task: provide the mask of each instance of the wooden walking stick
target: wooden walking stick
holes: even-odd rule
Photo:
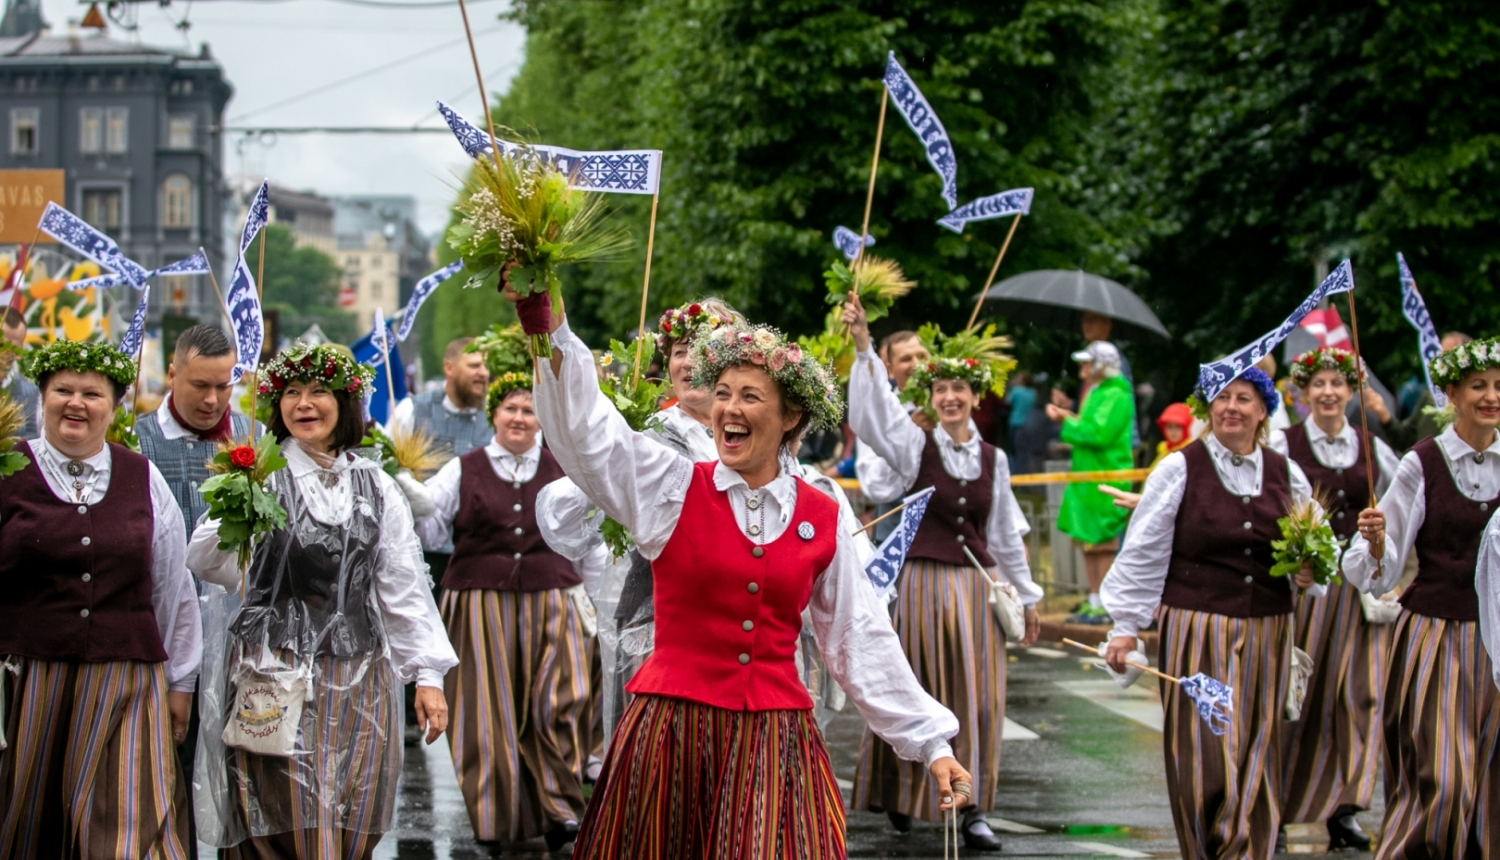
[[[967,324],[966,329],[973,329],[984,301],[996,275],[1023,214],[1018,212],[1013,219],[1012,223],[977,300]]]

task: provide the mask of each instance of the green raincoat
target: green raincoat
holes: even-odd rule
[[[1071,470],[1076,471],[1118,470],[1134,468],[1131,440],[1131,429],[1135,414],[1134,398],[1129,381],[1123,376],[1115,376],[1102,381],[1085,396],[1079,417],[1066,419],[1061,425],[1061,441],[1072,445]],[[1094,482],[1067,484],[1058,520],[1060,530],[1085,543],[1094,544],[1110,541],[1124,530],[1129,511],[1114,505],[1112,498],[1099,490]],[[1126,491],[1132,487],[1128,482],[1116,482],[1109,485]]]

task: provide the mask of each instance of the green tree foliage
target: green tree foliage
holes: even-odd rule
[[[278,224],[268,224],[262,232],[265,242],[265,266],[262,286],[264,306],[280,311],[281,334],[293,339],[313,324],[317,323],[332,342],[350,344],[360,336],[354,315],[338,306],[341,269],[335,259],[312,247],[297,247],[290,229]],[[253,272],[257,264],[258,246],[252,246],[246,253]]]

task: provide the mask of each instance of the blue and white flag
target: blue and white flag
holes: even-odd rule
[[[1399,251],[1397,255],[1400,281],[1402,286],[1402,312],[1410,324],[1417,330],[1424,377],[1433,395],[1436,407],[1440,409],[1447,407],[1447,397],[1431,380],[1429,364],[1442,351],[1439,337],[1403,255]]]
[[[1199,384],[1208,401],[1212,401],[1232,381],[1267,355],[1296,328],[1300,320],[1316,307],[1326,296],[1354,290],[1351,263],[1346,259],[1314,290],[1281,325],[1264,336],[1223,359],[1200,366]]]
[[[853,261],[860,251],[860,241],[858,235],[854,231],[842,226],[837,226],[833,234],[833,242],[847,260]],[[867,248],[875,244],[875,238],[867,233],[865,233],[863,246]]]
[[[579,151],[547,145],[523,145],[496,139],[502,154],[508,157],[539,156],[570,177],[572,187],[606,193],[657,194],[663,153],[659,150]],[[476,158],[491,154],[490,137],[466,120],[444,102],[437,101],[438,109],[462,146],[469,155]]]
[[[138,286],[144,283],[149,273],[143,267],[127,258],[119,248],[116,242],[74,214],[49,201],[39,224],[40,229],[67,247],[93,261],[111,272],[119,273],[127,282]]]
[[[131,281],[129,276],[121,273],[107,274],[70,282],[67,286],[71,290],[80,290],[90,288],[107,288],[124,285],[128,285],[138,289],[143,288],[146,280],[156,276],[206,274],[210,273],[211,267],[203,250],[201,249],[195,254],[162,267],[144,272],[144,278],[138,283]]]
[[[388,383],[395,386],[394,398],[389,394],[387,374],[379,371],[375,376],[366,408],[371,418],[388,428],[392,402],[398,403],[407,396],[406,378],[398,344],[390,343],[388,354],[392,372]],[[378,325],[373,331],[357,340],[350,348],[356,360],[364,364],[378,365],[385,359],[373,334],[381,329]]]
[[[371,332],[369,336],[371,344],[375,351],[373,359],[367,362],[376,368],[384,364],[389,348],[387,340],[388,332],[382,308],[377,306],[374,311],[374,320]]]
[[[1015,214],[1024,215],[1029,213],[1035,190],[1029,187],[1008,190],[994,195],[977,199],[965,204],[937,221],[938,224],[961,234],[967,222],[991,219]]]
[[[250,203],[241,237],[235,266],[225,299],[237,352],[237,360],[232,375],[232,382],[238,382],[245,373],[252,372],[257,365],[264,342],[264,321],[257,286],[245,258],[245,253],[256,236],[267,223],[269,214],[268,180],[262,183]]]
[[[943,181],[943,196],[951,211],[957,204],[956,171],[956,155],[943,125],[923,95],[896,59],[892,50],[889,54],[884,79],[884,83],[895,106],[926,148],[928,160]]]
[[[129,328],[125,333],[118,347],[120,351],[128,356],[135,357],[140,351],[143,344],[145,322],[147,314],[150,284],[142,286],[140,300]]]
[[[906,497],[903,501],[904,507],[899,524],[881,545],[866,566],[866,573],[879,597],[884,598],[890,593],[902,568],[906,554],[916,534],[935,487],[931,487]]]
[[[397,341],[404,342],[413,328],[419,309],[436,288],[463,268],[463,261],[456,261],[426,276],[416,284],[405,308],[395,334]]]
[[[1180,688],[1195,704],[1199,715],[1214,735],[1222,736],[1231,728],[1233,721],[1233,688],[1212,677],[1200,673],[1179,679]]]

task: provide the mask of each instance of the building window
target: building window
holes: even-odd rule
[[[11,153],[18,155],[34,154],[38,152],[39,140],[39,108],[13,108],[10,113],[11,127]]]
[[[195,147],[195,116],[191,114],[169,116],[168,124],[168,148],[176,150],[189,150]]]
[[[128,151],[128,107],[109,107],[106,112],[106,151],[110,153],[124,153]]]
[[[102,108],[94,107],[80,108],[79,114],[80,120],[80,152],[86,154],[96,154],[101,152],[103,148],[103,136],[104,112]]]
[[[82,192],[83,202],[83,216],[86,221],[98,229],[108,232],[117,230],[121,227],[122,205],[122,192],[118,189],[86,189]]]
[[[181,80],[173,81],[169,88],[172,95],[191,95],[193,91],[193,82],[189,79],[183,79]]]
[[[176,173],[171,175],[164,181],[162,191],[162,226],[168,228],[186,228],[192,226],[192,181],[184,174]]]

